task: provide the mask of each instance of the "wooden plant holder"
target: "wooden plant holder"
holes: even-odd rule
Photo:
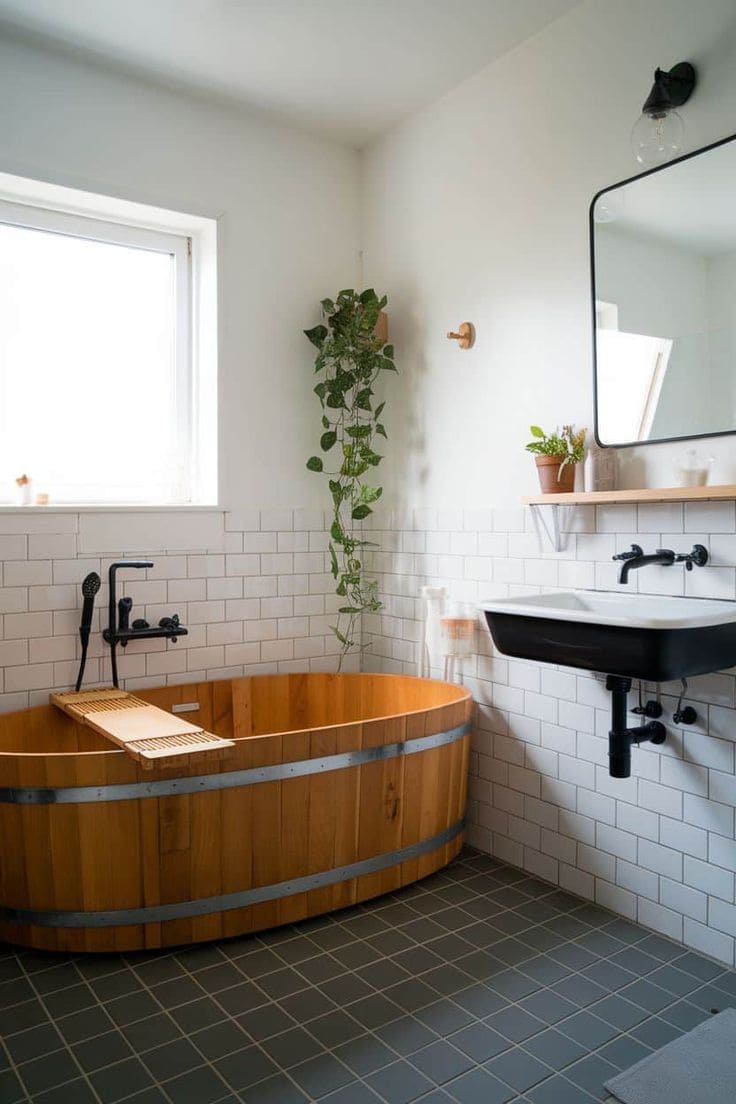
[[[146,702],[127,692],[112,688],[104,688],[79,693],[71,692],[50,695],[51,703],[77,721],[88,726],[120,747],[145,768],[150,768],[158,761],[196,754],[213,753],[219,759],[226,750],[234,746],[234,741],[222,738]]]

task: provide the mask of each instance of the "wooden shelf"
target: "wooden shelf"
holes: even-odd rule
[[[629,490],[620,490],[600,492],[579,492],[555,494],[541,494],[524,497],[522,501],[528,505],[545,505],[550,504],[569,505],[621,504],[729,500],[736,500],[736,484],[708,486]]]

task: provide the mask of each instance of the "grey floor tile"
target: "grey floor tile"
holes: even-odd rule
[[[295,1025],[295,1019],[277,1004],[267,1004],[236,1016],[237,1022],[253,1040],[262,1040],[287,1030]]]
[[[302,1090],[283,1074],[278,1074],[260,1082],[239,1094],[240,1100],[247,1104],[301,1104],[309,1099]]]
[[[474,1021],[474,1017],[453,1001],[448,999],[444,999],[417,1010],[416,1017],[439,1035],[446,1036]]]
[[[574,1084],[562,1075],[557,1075],[532,1089],[527,1094],[528,1098],[535,1104],[592,1104],[594,1098],[582,1088]]]
[[[604,1086],[605,1082],[618,1073],[617,1068],[598,1054],[591,1054],[565,1070],[565,1076],[574,1083],[588,1092],[594,1099],[601,1101],[607,1099],[608,1093]]]
[[[519,1092],[523,1092],[552,1075],[554,1071],[544,1063],[520,1047],[515,1046],[485,1064],[485,1068],[492,1074]]]
[[[448,1037],[448,1041],[468,1055],[476,1064],[485,1062],[506,1050],[512,1045],[509,1039],[484,1023],[475,1022]]]
[[[231,1087],[236,1090],[247,1088],[258,1082],[279,1072],[277,1066],[266,1053],[256,1046],[250,1046],[217,1060],[213,1063],[213,1067],[224,1081]]]
[[[547,989],[536,992],[520,1001],[519,1006],[548,1025],[552,1025],[576,1012],[577,1006],[559,994]]]
[[[404,1060],[400,1060],[364,1078],[368,1084],[389,1104],[409,1104],[434,1088],[432,1082],[413,1066]]]
[[[506,999],[486,985],[480,983],[453,994],[453,1001],[475,1017],[482,1018],[498,1011],[509,1003]]]
[[[682,1000],[661,1011],[661,1017],[684,1031],[689,1031],[708,1018],[709,1013],[689,1002]]]
[[[324,1053],[305,1062],[291,1068],[290,1073],[291,1078],[307,1093],[310,1098],[319,1099],[354,1081],[354,1075],[336,1058],[330,1054]]]
[[[385,1044],[402,1056],[406,1056],[436,1040],[439,1033],[433,1030],[419,1019],[411,1016],[404,1016],[378,1029],[376,1033]]]
[[[32,1059],[46,1055],[65,1046],[64,1040],[54,1026],[50,1023],[45,1023],[10,1035],[5,1038],[5,1044],[13,1061],[17,1065]],[[9,1019],[11,1014],[7,1013]]]
[[[204,1058],[188,1039],[182,1038],[148,1051],[141,1057],[145,1065],[156,1081],[162,1082],[203,1064]]]
[[[411,1063],[415,1066],[436,1085],[442,1085],[463,1073],[473,1066],[473,1062],[469,1056],[444,1039],[432,1043],[412,1054],[410,1058]]]
[[[122,1028],[122,1034],[128,1042],[135,1053],[140,1054],[148,1050],[172,1041],[182,1036],[182,1031],[172,1017],[162,1012],[152,1017],[133,1023]]]
[[[364,1027],[350,1015],[339,1008],[309,1022],[309,1032],[313,1035],[327,1048],[332,1048],[360,1035],[364,1032]]]
[[[79,1076],[79,1070],[68,1050],[57,1050],[51,1054],[35,1058],[25,1063],[17,1069],[24,1085],[29,1094],[33,1095],[67,1082]]]
[[[97,1104],[99,1098],[95,1094],[88,1082],[82,1079],[75,1080],[33,1097],[34,1104],[75,1104]],[[127,1099],[133,1104],[138,1104],[138,1094]],[[0,1095],[4,1103],[10,1099]],[[163,1096],[159,1098],[163,1102]],[[141,1100],[141,1104],[146,1103]]]
[[[242,1048],[250,1043],[250,1037],[239,1024],[229,1019],[220,1023],[203,1029],[191,1035],[190,1040],[209,1062],[217,1059]]]
[[[25,1101],[28,1099],[25,1091],[18,1078],[14,1072],[10,1070],[5,1070],[0,1073],[0,1099],[8,1104],[15,1104],[20,1101]]]
[[[559,1030],[591,1050],[595,1049],[611,1039],[618,1033],[615,1027],[586,1011],[582,1011],[557,1025]]]
[[[166,1094],[174,1104],[219,1104],[227,1092],[227,1088],[211,1067],[203,1066],[166,1082],[164,1086]]]
[[[262,1047],[275,1063],[283,1069],[287,1069],[291,1066],[305,1061],[320,1054],[324,1049],[321,1043],[317,1040],[303,1028],[296,1026],[284,1032],[273,1036],[263,1041]]]
[[[658,1049],[682,1034],[682,1030],[658,1017],[653,1017],[632,1029],[630,1034],[653,1050]]]
[[[462,1075],[456,1080],[445,1086],[445,1091],[460,1104],[505,1104],[517,1095],[515,1090],[482,1068],[476,1068]]]
[[[628,1030],[645,1019],[648,1014],[644,1009],[628,1000],[622,995],[612,995],[589,1007],[590,1012],[623,1031]]]
[[[122,1060],[131,1057],[133,1053],[130,1046],[121,1032],[112,1031],[73,1045],[71,1049],[76,1060],[85,1072],[89,1072]]]
[[[520,1042],[544,1030],[546,1025],[536,1017],[515,1006],[509,1007],[487,1018],[486,1023],[513,1042]]]
[[[562,1070],[588,1053],[585,1046],[553,1028],[539,1034],[526,1041],[523,1045],[525,1049],[554,1070]]]
[[[366,1033],[334,1049],[334,1055],[359,1077],[372,1073],[396,1060],[397,1053],[387,1045],[371,1033]],[[428,1039],[434,1037],[425,1029]],[[411,1047],[406,1053],[410,1053],[416,1047]]]
[[[105,1104],[111,1104],[147,1087],[152,1084],[152,1079],[149,1073],[140,1061],[136,1058],[131,1058],[121,1062],[108,1066],[89,1075],[89,1079],[100,1099]]]
[[[326,1104],[381,1104],[381,1100],[372,1089],[362,1082],[354,1081],[323,1098]]]
[[[629,1035],[622,1035],[607,1044],[598,1051],[599,1056],[620,1070],[627,1069],[651,1053],[650,1049]]]

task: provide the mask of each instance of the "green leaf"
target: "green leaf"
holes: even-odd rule
[[[355,399],[355,404],[358,409],[367,411],[371,411],[371,404],[370,400],[373,393],[370,388],[365,388],[358,392]]]
[[[322,415],[322,425],[325,430],[329,429],[331,424],[329,420],[326,416]]]
[[[334,313],[335,307],[335,303],[331,300],[326,298],[321,301],[321,307],[325,315]]]
[[[361,520],[369,516],[372,512],[371,508],[367,505],[362,504],[353,508],[351,516],[355,520]]]
[[[392,344],[386,344],[383,350],[383,356],[393,361],[394,353],[394,348]]]
[[[306,464],[307,469],[314,472],[323,472],[323,463],[322,459],[316,456],[311,456]]]
[[[338,391],[332,391],[327,395],[326,402],[327,407],[334,409],[341,409],[346,408],[343,394]]]
[[[336,518],[332,523],[330,533],[333,541],[338,544],[344,545],[345,535],[339,522]]]
[[[308,330],[303,331],[305,335],[314,346],[321,350],[328,333],[327,328],[323,325],[319,325]]]
[[[367,485],[363,485],[360,490],[360,494],[359,498],[361,503],[372,503],[378,500],[382,494],[382,487],[374,487]]]
[[[377,407],[374,413],[374,418],[377,420],[380,416],[385,406],[385,400]]]
[[[333,545],[330,541],[329,549],[331,560],[331,572],[334,578],[337,579],[339,572],[339,567],[336,553]]]
[[[398,371],[394,363],[389,359],[383,358],[381,362],[380,366],[383,370],[387,370],[391,371],[396,372]]]
[[[327,389],[326,382],[321,382],[314,387],[314,392],[320,399],[320,400],[324,406],[324,397]]]
[[[384,426],[380,423],[378,423],[375,428],[376,433],[387,439],[387,434]]]
[[[329,431],[322,434],[320,441],[320,446],[323,451],[327,452],[333,447],[337,440],[337,433],[334,431]]]
[[[345,606],[339,608],[338,612],[342,614],[361,614],[363,607],[351,606]]]
[[[331,625],[330,627],[334,634],[337,638],[344,646],[349,647],[351,643],[339,630],[336,625]]]
[[[377,297],[374,288],[368,288],[361,293],[360,297],[360,301],[363,305],[377,301]]]
[[[367,425],[355,425],[346,427],[346,432],[352,439],[361,439],[369,437],[371,432],[371,427]]]
[[[545,434],[541,427],[534,425],[530,426],[530,431],[532,435],[537,438],[544,438]]]

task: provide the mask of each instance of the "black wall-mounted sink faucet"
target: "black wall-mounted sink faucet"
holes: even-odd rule
[[[119,687],[118,678],[116,648],[118,644],[124,648],[131,639],[169,638],[173,643],[181,636],[187,635],[188,629],[180,624],[178,614],[161,619],[158,626],[152,627],[145,620],[137,619],[130,624],[130,615],[133,604],[131,598],[123,597],[118,602],[116,591],[116,577],[118,569],[144,569],[153,567],[153,561],[143,560],[122,560],[111,563],[108,574],[109,582],[109,612],[108,627],[103,632],[103,638],[110,646],[113,687]]]
[[[687,570],[691,571],[694,565],[701,567],[708,563],[709,555],[707,549],[701,544],[695,544],[690,553],[676,553],[670,549],[657,549],[654,553],[645,554],[641,546],[632,543],[630,551],[617,554],[611,558],[615,561],[622,561],[619,577],[619,584],[627,584],[628,576],[631,571],[653,564],[665,566],[670,566],[676,563],[684,563]]]

